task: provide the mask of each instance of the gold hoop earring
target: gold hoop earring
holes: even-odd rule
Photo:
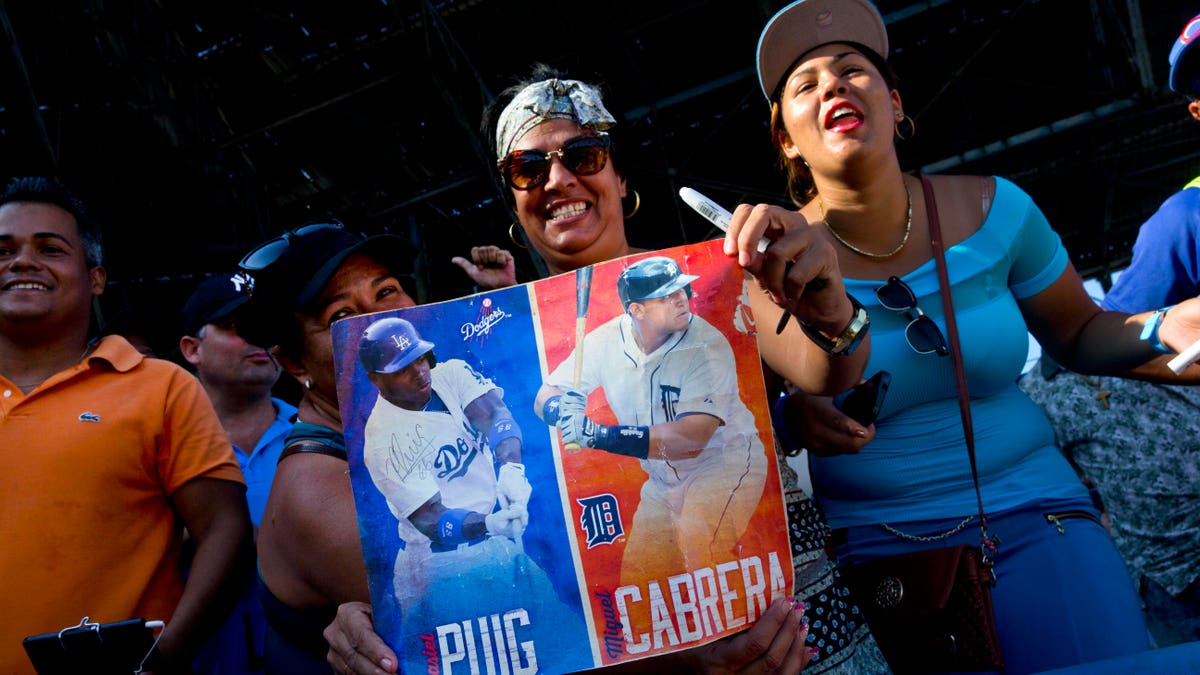
[[[624,218],[629,219],[636,215],[640,208],[641,203],[640,196],[637,190],[633,190],[635,202],[632,211],[628,213],[624,214]]]
[[[514,229],[517,224],[516,220],[510,224],[508,231],[509,236],[514,245],[522,249],[527,249],[527,246],[522,243],[516,236]]]
[[[895,124],[895,134],[898,139],[904,141],[910,140],[915,134],[915,122],[912,118],[905,114],[901,114]]]

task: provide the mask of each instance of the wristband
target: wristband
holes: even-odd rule
[[[1139,337],[1139,339],[1146,342],[1159,353],[1169,354],[1175,352],[1163,344],[1159,337],[1159,329],[1167,311],[1171,309],[1174,305],[1155,310],[1147,320]]]
[[[771,407],[771,419],[779,444],[786,456],[798,456],[802,449],[793,439],[787,428],[785,409],[786,403],[790,395],[780,395]]]
[[[542,412],[542,419],[549,425],[555,425],[560,415],[560,409],[561,395],[554,395],[545,401]]]
[[[448,509],[439,518],[437,526],[437,533],[440,543],[453,546],[469,542],[464,535],[464,520],[473,513],[466,509]]]
[[[493,450],[497,448],[501,442],[510,438],[516,438],[523,446],[523,439],[520,428],[512,417],[497,419],[492,425],[488,435],[488,440]]]
[[[854,352],[865,337],[870,327],[869,315],[866,309],[854,296],[847,293],[847,297],[851,303],[854,313],[850,322],[840,334],[835,336],[828,336],[815,328],[803,322],[799,322],[802,329],[808,338],[823,350],[833,356],[848,356]]]
[[[642,426],[600,425],[597,430],[595,448],[618,454],[647,460],[649,451],[649,426]]]

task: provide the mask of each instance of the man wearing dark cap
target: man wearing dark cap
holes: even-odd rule
[[[1196,177],[1165,201],[1155,213],[1141,227],[1134,245],[1132,262],[1105,298],[1104,308],[1130,312],[1148,311],[1171,306],[1187,298],[1195,297],[1200,289],[1200,177]],[[1186,24],[1171,50],[1169,84],[1172,91],[1187,97],[1186,109],[1191,117],[1200,120],[1200,16],[1196,16]]]
[[[1111,534],[1139,587],[1149,630],[1160,647],[1200,640],[1200,503],[1200,388],[1117,378],[1090,377],[1066,371],[1043,355],[1041,366],[1023,378],[1020,386],[1048,412],[1060,446],[1097,487],[1112,518]],[[1140,229],[1133,250],[1133,260],[1100,303],[1106,309],[1135,313],[1159,309],[1158,320],[1177,302],[1200,295],[1200,177],[1169,197]],[[1186,23],[1169,54],[1171,90],[1188,97],[1187,109],[1192,118],[1200,119],[1200,15]],[[1151,330],[1142,339],[1156,340]]]
[[[34,673],[21,645],[25,636],[56,633],[88,616],[92,622],[109,623],[138,618],[167,621],[147,670],[186,672],[193,657],[229,608],[249,567],[250,529],[241,474],[209,401],[194,378],[169,361],[145,358],[118,335],[89,341],[92,300],[103,292],[105,282],[99,226],[61,185],[46,179],[17,179],[0,196],[0,440],[0,599],[0,673]],[[180,523],[190,532],[196,552],[186,583],[178,568],[181,546]],[[89,663],[89,672],[100,672],[104,664]]]
[[[281,371],[273,356],[265,348],[248,343],[237,331],[237,323],[249,299],[246,276],[241,273],[224,273],[208,278],[200,284],[183,306],[183,333],[179,345],[181,354],[194,368],[198,378],[213,404],[220,422],[231,442],[247,485],[246,497],[255,534],[260,524],[277,463],[297,409],[293,406],[270,395]],[[248,584],[242,600],[198,657],[194,667],[196,673],[230,674],[261,672],[265,623],[255,584]]]

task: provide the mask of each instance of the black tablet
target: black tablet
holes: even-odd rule
[[[39,675],[54,675],[70,673],[95,673],[99,675],[129,675],[137,671],[155,643],[155,628],[162,626],[162,622],[137,619],[104,624],[88,623],[86,618],[77,626],[66,628],[59,632],[27,637],[23,641],[24,648]]]

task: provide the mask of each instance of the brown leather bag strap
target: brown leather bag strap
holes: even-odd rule
[[[968,452],[979,514],[985,561],[989,560],[995,549],[995,545],[988,533],[986,516],[983,508],[978,478],[973,429],[965,369],[963,362],[944,252],[944,246],[933,188],[927,177],[923,173],[920,177],[924,195],[931,242],[937,269],[948,339],[950,346],[960,412],[966,445]]]

